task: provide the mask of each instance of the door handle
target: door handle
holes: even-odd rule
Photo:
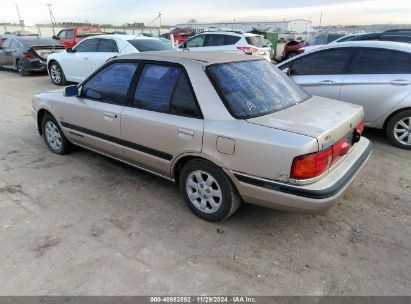
[[[411,84],[411,81],[399,79],[395,80],[390,81],[391,86],[392,85],[399,86],[406,86]]]
[[[194,132],[195,131],[186,129],[180,128],[178,130],[179,137],[183,138],[184,139],[190,139],[194,137]]]
[[[117,118],[117,114],[112,113],[108,112],[104,112],[104,117],[108,118],[113,119]]]
[[[320,81],[319,84],[322,85],[332,85],[336,84],[336,82],[331,80],[322,80],[324,81]]]

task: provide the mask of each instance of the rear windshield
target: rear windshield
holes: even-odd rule
[[[207,67],[208,74],[233,117],[243,119],[260,116],[279,111],[297,104],[311,97],[282,72],[265,60],[256,60],[254,61],[245,61],[221,64],[211,65]]]
[[[246,37],[246,40],[249,44],[259,48],[263,47],[267,47],[267,44],[262,36],[248,36],[250,37]]]
[[[25,46],[61,46],[61,44],[54,40],[50,38],[28,38],[24,39],[19,39],[20,42]]]
[[[171,45],[168,44],[155,39],[136,39],[134,40],[128,40],[128,42],[132,45],[140,52],[153,51],[157,51],[174,50]]]

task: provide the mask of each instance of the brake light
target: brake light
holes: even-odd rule
[[[237,49],[242,51],[246,54],[250,54],[254,53],[258,51],[258,49],[253,47],[237,47]]]
[[[355,131],[355,132],[359,134],[360,135],[361,135],[364,129],[365,125],[365,121],[363,120],[356,126]]]
[[[24,52],[23,55],[25,58],[35,58],[37,57],[33,54],[29,52]]]
[[[350,148],[350,146],[345,139],[342,139],[338,142],[332,148],[332,161],[331,165],[335,164],[335,163],[345,155],[347,154]]]
[[[332,162],[333,157],[333,153],[332,148],[327,149],[321,152],[309,155],[296,157],[293,162],[291,173],[291,178],[302,179],[306,179],[315,177],[320,175],[326,171],[330,166]]]

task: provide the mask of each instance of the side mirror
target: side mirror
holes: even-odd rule
[[[71,85],[64,88],[64,96],[69,97],[75,96],[79,96],[79,89],[78,89],[77,85]]]
[[[66,52],[69,53],[76,53],[74,52],[76,51],[71,48],[66,48]]]
[[[52,39],[57,40],[61,39],[57,36],[55,35],[54,35],[53,34]]]

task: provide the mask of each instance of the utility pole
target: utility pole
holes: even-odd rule
[[[53,35],[54,37],[55,33],[55,18],[53,13],[51,9],[52,4],[48,3],[50,4],[46,4],[46,7],[47,5],[49,9],[49,13],[52,27]]]
[[[21,21],[20,13],[19,10],[17,2],[16,4],[15,4],[18,16],[18,22],[20,25],[23,30],[23,25]]]
[[[323,13],[321,10],[320,19],[320,28],[322,25],[322,19]]]

